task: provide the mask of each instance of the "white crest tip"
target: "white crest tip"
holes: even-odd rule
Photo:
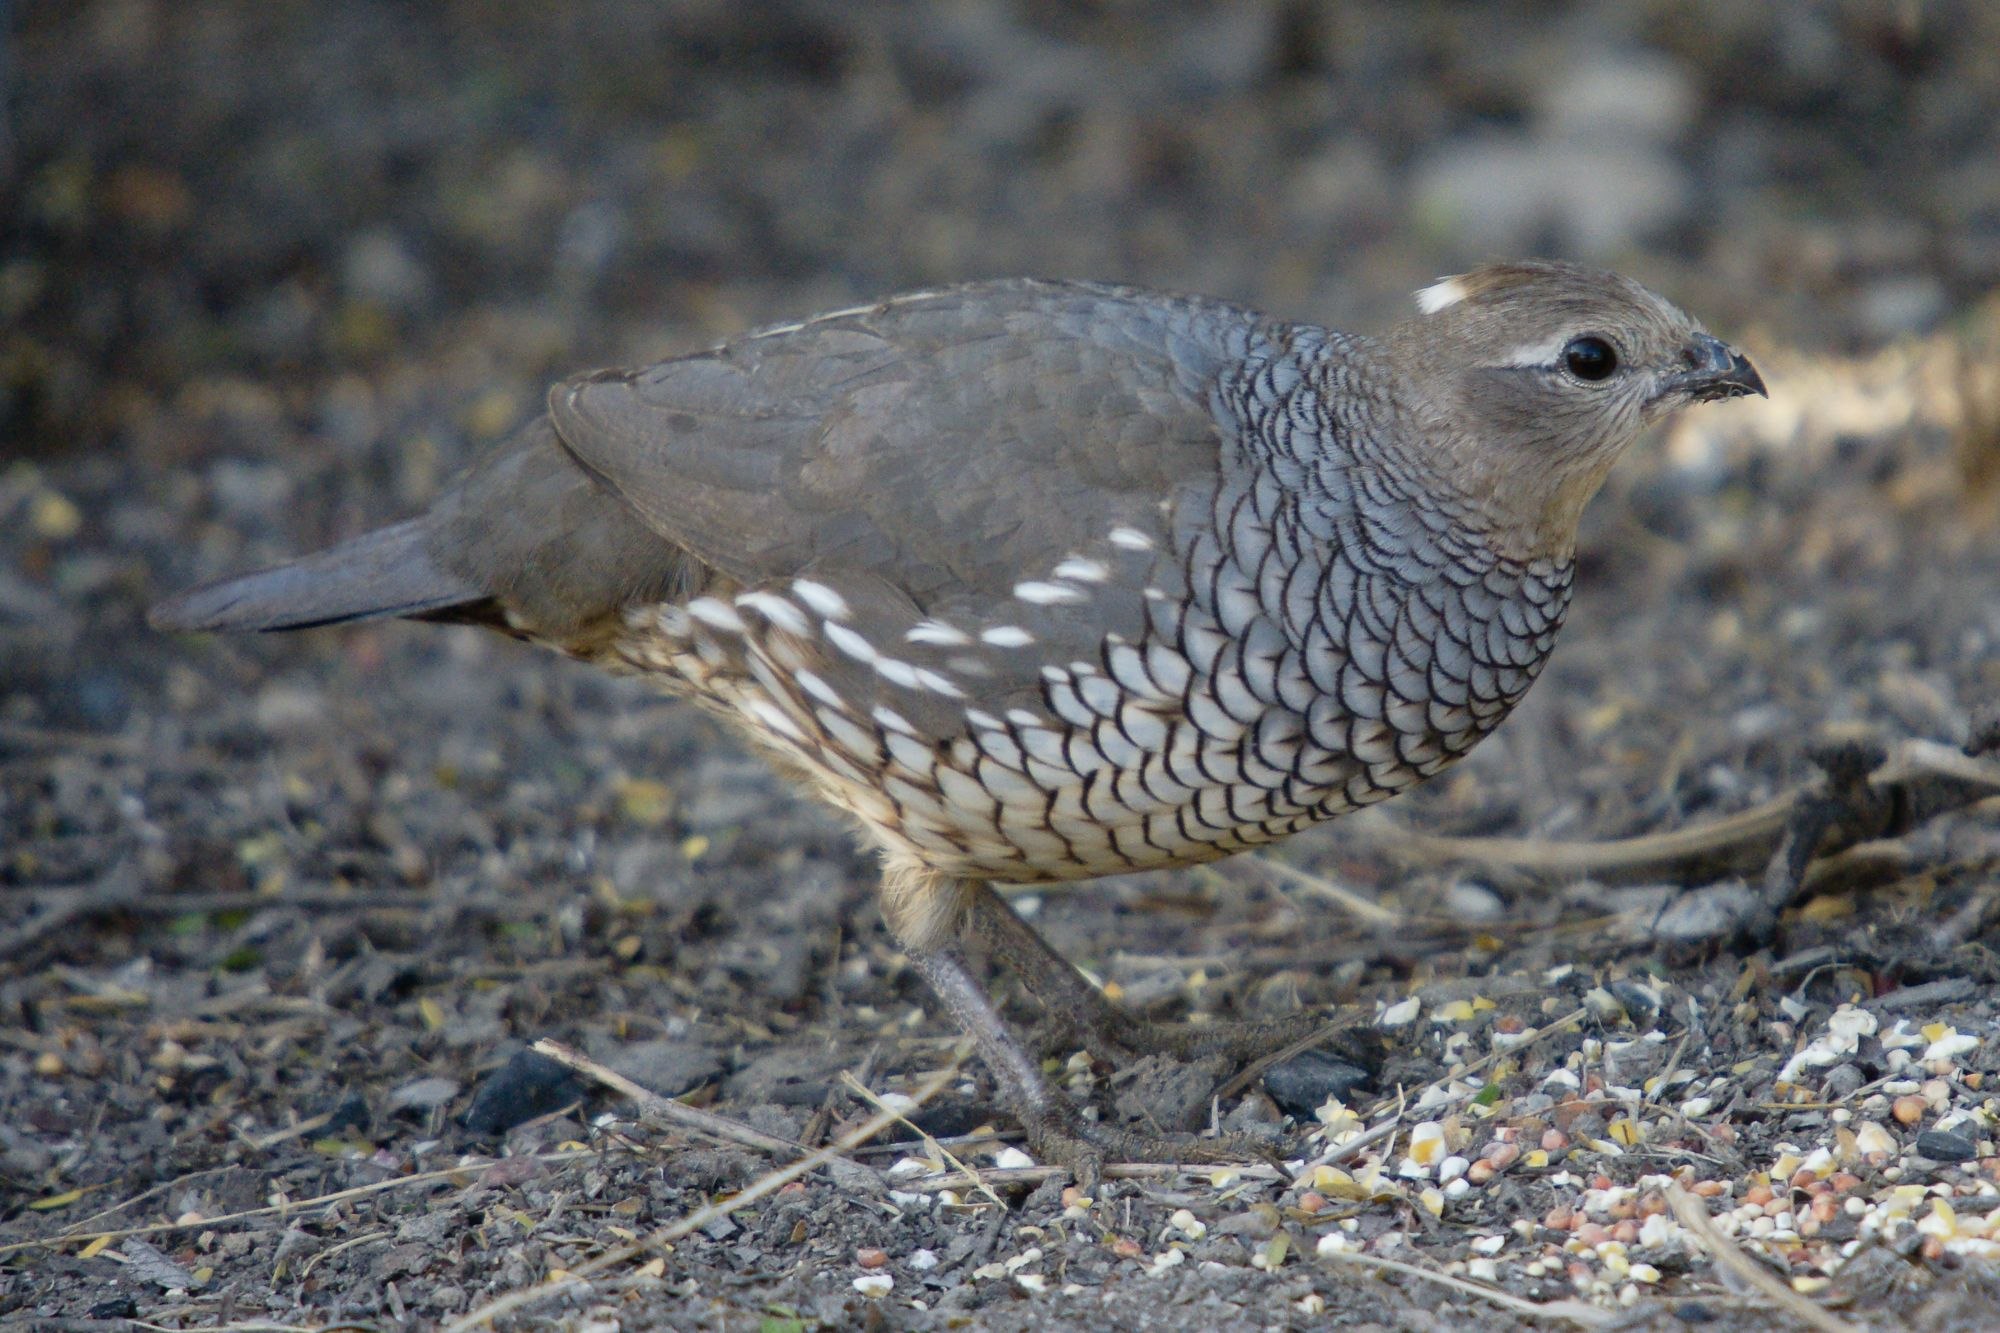
[[[1463,301],[1468,295],[1458,276],[1444,278],[1433,285],[1424,288],[1414,293],[1417,306],[1424,315],[1433,314]]]

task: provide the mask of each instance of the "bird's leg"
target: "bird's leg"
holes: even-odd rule
[[[1283,1019],[1212,1024],[1158,1023],[1140,1019],[1107,998],[1054,949],[987,884],[972,885],[966,904],[971,928],[994,955],[1008,967],[1044,1011],[1049,1041],[1082,1047],[1115,1064],[1153,1053],[1184,1061],[1219,1055],[1239,1063],[1264,1056],[1311,1037],[1328,1023],[1324,1016],[1306,1011]]]
[[[1187,1134],[1141,1133],[1088,1120],[1070,1100],[1050,1084],[1035,1056],[1026,1049],[994,1006],[983,984],[969,970],[956,936],[982,915],[975,904],[992,893],[984,884],[941,876],[922,867],[892,867],[884,877],[883,908],[892,928],[904,943],[909,957],[958,1027],[970,1037],[995,1078],[1002,1103],[1021,1123],[1031,1149],[1044,1161],[1067,1168],[1082,1187],[1094,1187],[1107,1160],[1227,1162],[1268,1155],[1268,1146],[1235,1137],[1199,1138]],[[1000,903],[1000,911],[1052,958],[1043,944]],[[1080,977],[1062,963],[1076,988],[1090,990]]]
[[[1104,1163],[1103,1151],[1089,1140],[1083,1120],[1071,1103],[1050,1085],[1033,1055],[1023,1048],[955,947],[928,950],[910,949],[909,958],[959,1029],[973,1038],[978,1053],[996,1080],[1001,1100],[1020,1121],[1039,1157],[1069,1169],[1080,1182],[1096,1182]]]
[[[996,1079],[1002,1101],[1021,1123],[1032,1152],[1044,1162],[1068,1169],[1082,1189],[1093,1190],[1107,1160],[1231,1162],[1268,1154],[1268,1148],[1233,1137],[1202,1139],[1187,1135],[1139,1133],[1086,1120],[1067,1097],[1050,1085],[1034,1057],[1021,1045],[955,947],[910,948],[907,955],[960,1029],[973,1038],[978,1052]]]

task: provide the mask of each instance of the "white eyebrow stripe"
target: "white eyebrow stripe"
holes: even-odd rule
[[[1559,361],[1563,350],[1572,339],[1569,334],[1543,343],[1522,345],[1515,348],[1494,364],[1510,368],[1553,368]]]

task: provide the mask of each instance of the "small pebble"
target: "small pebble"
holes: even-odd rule
[[[1956,1132],[1944,1130],[1930,1130],[1918,1135],[1915,1144],[1917,1154],[1938,1162],[1961,1162],[1975,1160],[1978,1155],[1978,1145],[1972,1138]]]

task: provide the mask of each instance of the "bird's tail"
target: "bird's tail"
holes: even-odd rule
[[[178,631],[269,631],[302,629],[344,622],[432,614],[487,599],[486,592],[439,568],[426,549],[427,519],[417,518],[361,535],[329,548],[263,571],[222,579],[187,590],[150,608],[148,619],[155,628]]]

